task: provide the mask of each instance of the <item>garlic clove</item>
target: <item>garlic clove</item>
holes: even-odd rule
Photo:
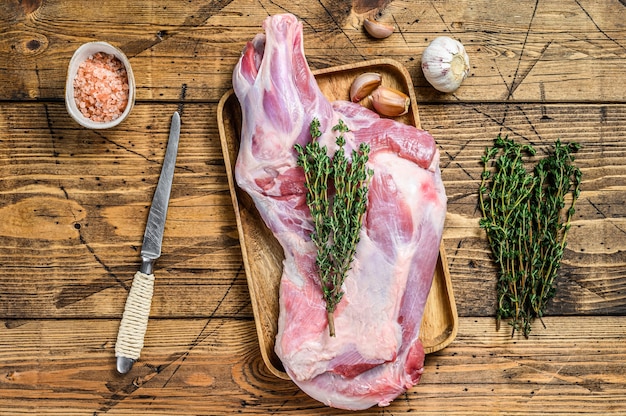
[[[470,68],[469,59],[464,47],[460,42],[448,37],[442,36],[434,39],[423,52],[421,60],[421,66],[425,77],[432,86],[439,91],[448,93],[456,91],[469,73]]]
[[[371,97],[371,101],[374,108],[379,114],[392,117],[399,116],[407,114],[410,104],[410,98],[405,94],[397,90],[385,86],[381,86],[372,92]]]
[[[382,81],[381,75],[377,73],[369,72],[360,75],[356,78],[351,85],[350,92],[350,98],[352,102],[358,102],[367,96],[378,87],[379,87]]]
[[[394,27],[379,22],[374,20],[366,19],[363,24],[366,31],[373,37],[377,39],[383,39],[389,37],[394,31]]]

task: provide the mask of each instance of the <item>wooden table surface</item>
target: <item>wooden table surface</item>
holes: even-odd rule
[[[449,201],[444,240],[459,317],[458,335],[448,347],[427,357],[422,382],[385,408],[373,408],[361,414],[538,415],[626,415],[626,63],[626,3],[622,0],[489,0],[387,1],[157,0],[111,1],[8,0],[0,2],[0,333],[0,414],[116,415],[311,414],[344,414],[310,399],[291,382],[273,377],[261,359],[217,126],[217,101],[231,88],[231,73],[245,42],[259,32],[266,15],[291,12],[304,22],[305,49],[311,68],[317,69],[384,57],[400,61],[412,75],[422,126],[435,136],[441,152],[441,167]],[[557,284],[557,295],[548,308],[545,329],[537,322],[528,340],[495,327],[495,269],[484,234],[478,225],[477,195],[481,154],[499,133],[535,146],[542,155],[556,139],[581,143],[576,163],[583,172],[582,190]],[[157,277],[150,321],[141,359],[127,376],[115,372],[114,345],[125,299],[137,266],[146,216],[163,160],[171,112],[182,107],[182,134],[163,249],[155,271]],[[129,118],[116,128],[100,131],[82,129],[68,116],[63,102],[66,70],[73,51],[83,42],[105,40],[121,48],[130,57],[137,83],[137,102]],[[427,84],[420,68],[420,55],[430,41],[441,34],[462,40],[471,59],[471,75],[455,94],[440,94]],[[397,29],[390,38],[376,42],[361,31],[363,18],[377,13]]]

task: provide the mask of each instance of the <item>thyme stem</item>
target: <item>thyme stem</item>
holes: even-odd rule
[[[532,171],[526,171],[523,159],[524,154],[535,155],[535,150],[530,145],[521,145],[499,135],[494,142],[494,146],[486,149],[481,161],[483,165],[479,190],[479,203],[482,215],[480,226],[485,230],[493,258],[498,268],[496,328],[500,329],[500,320],[509,319],[513,334],[520,330],[526,338],[530,334],[532,321],[537,318],[543,323],[542,319],[546,305],[555,295],[555,281],[566,245],[566,239],[575,210],[575,204],[580,194],[581,171],[573,165],[574,158],[572,154],[581,147],[574,143],[565,145],[558,140],[554,143],[553,152],[537,163]],[[564,211],[566,198],[571,198],[569,207]]]
[[[342,287],[354,257],[359,238],[363,216],[366,210],[368,185],[373,171],[367,167],[370,148],[363,142],[357,150],[352,151],[350,159],[345,154],[345,141],[344,134],[350,130],[341,119],[331,130],[337,133],[336,142],[338,148],[332,158],[328,155],[326,147],[320,145],[318,140],[321,135],[319,119],[314,118],[310,125],[311,141],[306,146],[294,145],[298,155],[298,165],[303,167],[307,191],[306,200],[313,219],[314,227],[311,237],[317,248],[316,265],[318,269],[321,286],[325,302],[330,336],[335,336],[334,313],[344,294]]]

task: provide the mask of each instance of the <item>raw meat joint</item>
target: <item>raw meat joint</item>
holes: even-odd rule
[[[243,111],[241,142],[235,172],[238,185],[252,197],[263,219],[284,249],[285,257],[280,289],[280,312],[275,350],[292,380],[307,394],[329,406],[354,410],[386,405],[418,382],[423,371],[424,351],[419,338],[420,327],[438,256],[446,209],[446,198],[439,168],[439,153],[433,137],[424,131],[381,117],[360,105],[349,102],[329,102],[320,90],[304,56],[302,24],[291,14],[269,16],[264,23],[265,34],[259,34],[247,44],[233,74],[233,85]],[[313,227],[306,201],[303,171],[297,165],[296,142],[304,146],[310,139],[309,126],[314,117],[319,119],[323,134],[319,141],[332,152],[336,148],[335,135],[330,129],[342,119],[351,131],[345,134],[347,155],[363,141],[371,145],[369,165],[374,172],[369,188],[368,207],[352,267],[344,283],[344,296],[335,312],[336,337],[329,337],[325,307],[315,265],[316,248],[310,237]]]

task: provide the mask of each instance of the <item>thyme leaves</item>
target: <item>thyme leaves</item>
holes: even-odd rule
[[[485,230],[493,258],[498,268],[496,326],[498,330],[502,320],[509,320],[513,334],[520,330],[526,338],[530,334],[532,322],[537,318],[541,321],[547,304],[556,294],[555,281],[566,245],[566,239],[575,210],[575,204],[580,194],[581,171],[573,165],[575,152],[581,147],[577,143],[564,144],[557,140],[551,153],[537,163],[532,171],[526,171],[524,157],[536,155],[536,150],[532,146],[519,144],[510,139],[497,136],[492,148],[487,148],[481,160],[483,168],[479,190],[479,203],[482,214],[479,225]]]
[[[305,185],[307,189],[306,200],[313,220],[314,230],[311,237],[317,248],[316,265],[318,269],[321,287],[326,306],[330,336],[335,336],[334,313],[343,296],[342,286],[349,270],[354,257],[362,224],[362,219],[367,207],[368,183],[374,172],[367,167],[370,148],[366,143],[361,143],[358,149],[352,150],[350,159],[346,155],[344,134],[350,130],[341,119],[332,129],[337,135],[336,139],[337,149],[332,157],[328,155],[326,146],[321,146],[318,140],[322,134],[319,120],[315,117],[310,125],[311,141],[304,146],[296,144],[295,148],[298,154],[297,164],[304,169]]]

